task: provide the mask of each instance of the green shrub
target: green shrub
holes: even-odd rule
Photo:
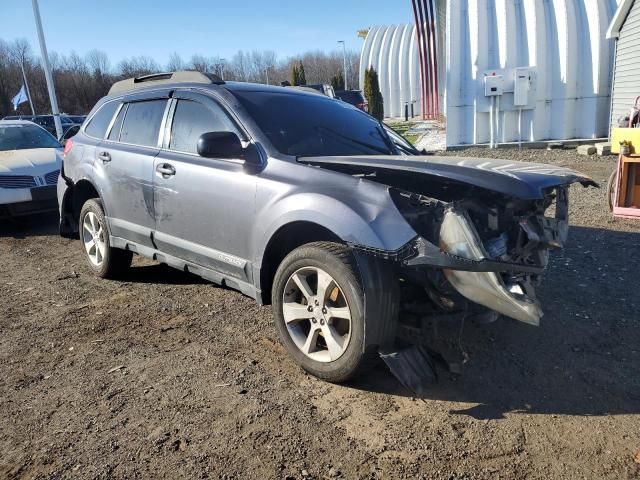
[[[369,114],[381,121],[384,117],[384,107],[383,98],[379,86],[378,75],[374,68],[371,67],[365,71],[364,94],[365,98],[368,102]]]
[[[331,80],[331,84],[335,91],[342,90],[346,89],[345,88],[344,82],[344,78],[342,72],[342,71],[338,71],[332,78]]]

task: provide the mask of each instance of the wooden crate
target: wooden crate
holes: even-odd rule
[[[632,154],[628,156],[620,155],[618,165],[618,182],[615,191],[615,203],[613,211],[615,217],[634,218],[640,218],[640,154]]]

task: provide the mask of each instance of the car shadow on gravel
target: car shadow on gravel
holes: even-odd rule
[[[55,212],[52,212],[14,218],[4,218],[0,219],[0,237],[22,239],[30,237],[54,235],[58,234],[59,228],[59,215]]]
[[[460,377],[453,377],[441,369],[439,379],[425,396],[425,400],[461,402],[459,408],[451,409],[451,414],[468,416],[478,419],[501,419],[507,414],[581,415],[592,416],[640,413],[640,307],[638,275],[640,268],[640,257],[637,253],[640,242],[640,234],[582,227],[572,227],[569,241],[565,250],[554,253],[539,294],[545,314],[539,327],[533,327],[504,318],[487,326],[466,325],[462,343],[470,358]],[[413,396],[381,365],[373,372],[352,384],[352,388],[402,396]]]

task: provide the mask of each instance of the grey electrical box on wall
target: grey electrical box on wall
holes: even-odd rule
[[[529,93],[531,89],[531,72],[529,68],[516,68],[514,74],[514,106],[527,106],[529,103]]]

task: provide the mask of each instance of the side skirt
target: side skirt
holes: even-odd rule
[[[251,284],[225,274],[178,258],[164,253],[158,250],[115,236],[109,236],[111,246],[136,253],[146,257],[168,265],[179,270],[194,274],[214,283],[219,285],[237,290],[246,295],[256,300],[260,303],[261,295],[261,291]]]

